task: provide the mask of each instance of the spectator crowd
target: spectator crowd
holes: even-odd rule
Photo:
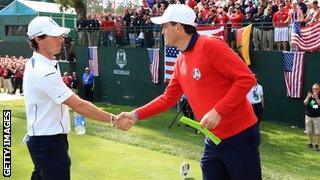
[[[18,57],[12,56],[11,58],[7,55],[3,57],[0,56],[0,93],[2,92],[10,94],[16,94],[17,89],[19,89],[20,96],[21,95],[23,95],[23,86],[22,88],[23,81],[23,77],[25,64],[27,59],[23,58],[22,56]]]
[[[186,4],[194,10],[197,16],[196,23],[199,25],[217,25],[225,27],[225,34],[224,38],[234,50],[235,48],[236,30],[253,22],[253,37],[252,41],[254,50],[289,50],[289,46],[293,50],[297,49],[289,43],[292,24],[298,21],[302,27],[311,25],[320,21],[319,5],[317,0],[143,0],[143,5],[135,9],[126,8],[124,14],[117,14],[107,13],[90,15],[85,19],[78,19],[77,24],[78,35],[80,45],[97,46],[111,46],[150,47],[159,47],[162,40],[161,32],[161,28],[150,21],[150,17],[162,15],[165,9],[171,4],[175,3]]]
[[[23,97],[23,77],[24,73],[25,65],[28,59],[21,56],[19,57],[13,56],[11,57],[7,55],[3,57],[0,56],[0,93],[5,93],[9,94],[14,95],[18,92],[17,90],[19,89],[19,94]],[[78,94],[79,90],[82,86],[82,79],[79,79],[79,78],[76,72],[73,72],[71,76],[70,76],[68,72],[64,72],[62,79],[65,84],[76,94]]]

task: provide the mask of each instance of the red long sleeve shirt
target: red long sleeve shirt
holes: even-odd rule
[[[205,114],[214,107],[221,117],[221,120],[217,126],[211,130],[215,135],[222,139],[230,137],[246,129],[256,123],[257,121],[252,108],[246,97],[247,94],[256,81],[252,73],[236,53],[232,51],[224,41],[216,37],[199,36],[193,48],[182,53],[178,57],[175,66],[173,76],[164,93],[149,103],[135,110],[140,120],[144,119],[164,111],[175,105],[183,93],[186,95],[198,121],[200,121]]]

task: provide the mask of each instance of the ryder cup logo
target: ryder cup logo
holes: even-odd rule
[[[199,80],[201,77],[201,73],[199,69],[198,68],[194,68],[193,71],[193,77],[195,80]]]
[[[117,51],[116,56],[116,64],[121,68],[122,68],[126,65],[127,61],[126,58],[126,54],[123,49],[121,49]]]

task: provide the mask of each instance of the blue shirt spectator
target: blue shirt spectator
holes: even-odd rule
[[[92,75],[89,71],[89,68],[87,73],[87,68],[86,71],[83,75],[82,79],[84,84],[87,85],[95,83],[94,82],[94,78],[93,73]]]

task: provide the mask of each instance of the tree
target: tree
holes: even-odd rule
[[[105,5],[104,12],[113,13],[114,11],[114,2],[111,0],[107,0],[105,3]]]
[[[53,0],[57,3],[61,5],[61,10],[64,10],[69,8],[72,7],[75,9],[77,16],[77,18],[81,18],[86,19],[86,0]]]
[[[102,13],[104,11],[103,4],[103,0],[88,0],[87,3],[87,12],[91,14],[92,15],[96,13]]]

